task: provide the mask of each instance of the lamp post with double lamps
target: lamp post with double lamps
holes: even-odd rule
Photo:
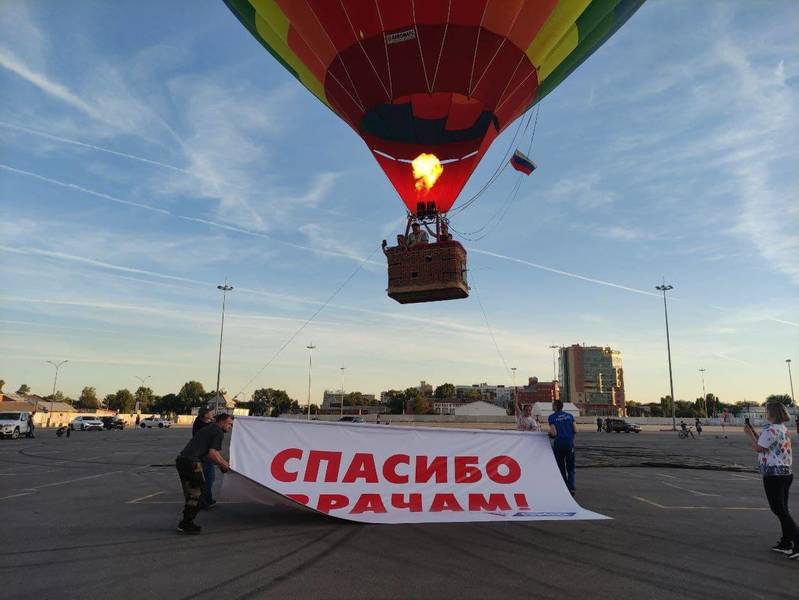
[[[309,350],[309,359],[308,382],[308,386],[307,409],[307,420],[310,420],[311,389],[312,357],[312,352],[316,347],[312,343],[305,347]]]
[[[343,410],[345,393],[344,390],[344,372],[346,369],[346,367],[340,367],[341,379],[341,392],[340,411],[340,415],[343,416],[344,412]]]
[[[668,285],[663,282],[663,284],[656,286],[656,289],[662,292],[663,296],[666,333],[668,362],[671,400],[672,408],[672,413],[673,431],[677,431],[676,424],[676,401],[674,395],[672,365],[670,349],[670,343],[668,319],[666,292],[673,289],[673,285]]]
[[[703,393],[702,400],[702,404],[704,408],[706,418],[710,416],[707,407],[707,397],[705,389],[704,373],[706,370],[705,368],[701,368],[697,370],[701,373],[702,389]]]
[[[790,386],[791,394],[791,398],[792,402],[796,402],[794,394],[794,390],[793,386],[791,368],[791,359],[786,359],[785,361],[787,365],[789,377]]]
[[[552,345],[548,346],[553,352],[553,381],[556,381],[558,379],[557,372],[557,363],[556,352],[560,347],[557,345]]]
[[[53,404],[56,391],[57,380],[58,374],[60,367],[69,361],[66,359],[59,362],[51,361],[45,361],[55,367],[53,389],[50,404],[50,409],[48,415],[47,425],[49,428],[53,409]]]
[[[221,378],[221,362],[222,344],[224,328],[225,306],[227,292],[231,291],[235,288],[228,284],[226,278],[224,285],[218,285],[216,288],[223,292],[221,323],[219,348],[218,357],[218,368],[216,385],[215,404],[215,413],[218,414],[219,404],[220,376]]]
[[[514,411],[514,415],[515,413],[517,402],[517,391],[516,376],[516,372],[517,368],[515,367],[511,367],[513,384],[513,391]]]

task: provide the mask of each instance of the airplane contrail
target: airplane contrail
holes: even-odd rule
[[[128,153],[118,151],[72,139],[67,138],[6,122],[0,121],[0,126],[29,134],[64,143],[78,146],[122,157],[160,167],[202,179],[201,176],[193,172],[174,165]]]
[[[660,297],[660,294],[653,292],[598,279],[550,267],[529,261],[489,251],[471,248],[468,250],[473,253],[480,254],[520,264],[541,270],[588,282],[610,287],[642,295]],[[773,317],[764,317],[759,317],[759,320],[774,322],[799,328],[799,323]],[[729,311],[731,309],[713,305],[702,305],[708,308],[723,312]],[[670,299],[676,301],[685,301],[685,299],[670,295]]]
[[[145,204],[127,200],[71,183],[62,181],[0,163],[0,169],[16,174],[30,177],[57,186],[74,190],[116,203],[130,206],[158,213],[175,218],[227,231],[235,232],[254,237],[259,237],[292,248],[317,254],[345,258],[359,263],[381,265],[384,263],[361,258],[353,254],[320,248],[316,248],[282,240],[264,233],[205,219],[177,214],[164,209]]]

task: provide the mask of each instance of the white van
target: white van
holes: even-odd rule
[[[30,432],[30,413],[22,411],[20,412],[14,411],[12,412],[0,412],[0,432],[3,437],[10,437],[17,440],[22,434],[28,435]]]

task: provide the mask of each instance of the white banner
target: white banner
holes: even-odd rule
[[[259,501],[269,505],[291,505],[358,522],[385,523],[600,519],[608,517],[581,508],[568,492],[558,469],[546,434],[529,432],[397,427],[373,424],[306,421],[237,416],[231,438],[231,468],[244,478],[232,478],[223,488],[227,498],[254,500],[253,485],[241,485],[245,480],[266,488]]]

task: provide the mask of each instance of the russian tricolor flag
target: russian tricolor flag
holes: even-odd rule
[[[517,150],[516,150],[510,161],[511,166],[515,169],[527,175],[531,174],[538,166],[524,154]]]

